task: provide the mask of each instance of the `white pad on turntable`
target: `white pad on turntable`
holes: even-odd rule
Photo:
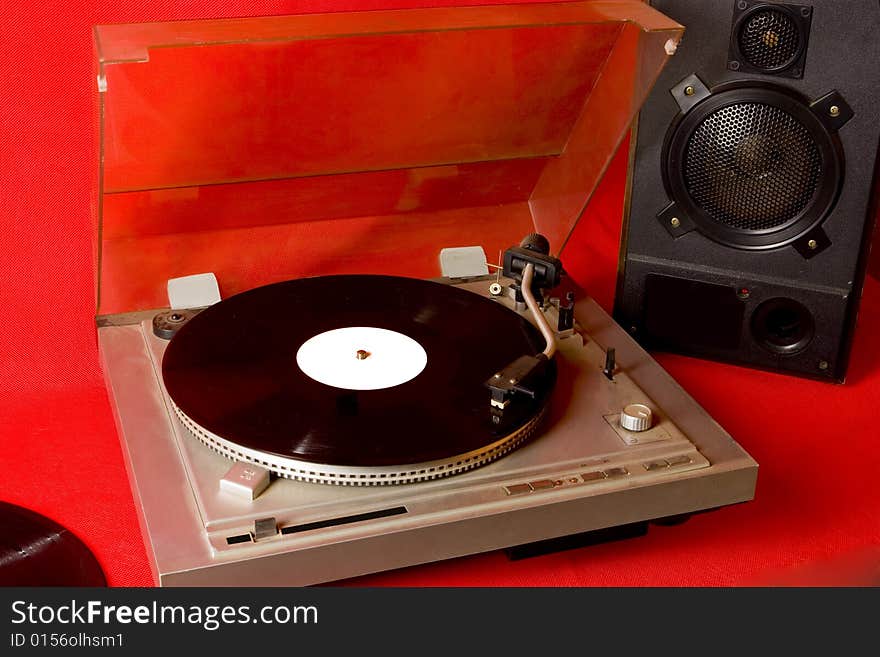
[[[423,371],[427,363],[427,353],[418,342],[399,332],[373,327],[346,327],[317,334],[302,344],[296,355],[297,364],[304,373],[315,381],[338,388],[353,390],[378,390],[403,384],[413,379]]]

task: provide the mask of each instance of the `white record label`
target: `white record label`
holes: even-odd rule
[[[393,387],[410,381],[423,371],[427,363],[427,354],[422,346],[411,338],[399,332],[373,327],[346,327],[317,334],[302,344],[296,355],[297,364],[304,373],[315,381],[338,388],[353,390],[375,390]]]

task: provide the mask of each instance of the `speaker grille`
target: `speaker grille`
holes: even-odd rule
[[[798,56],[801,45],[801,38],[799,26],[795,22],[786,12],[775,10],[762,10],[754,13],[743,22],[738,35],[739,49],[746,61],[754,67],[766,71],[773,71],[787,66]]]
[[[737,103],[720,108],[705,118],[692,133],[686,146],[684,168],[685,189],[694,203],[716,222],[732,229],[750,232],[774,230],[794,220],[808,208],[820,184],[822,161],[820,151],[809,131],[792,116],[780,108],[760,103]]]

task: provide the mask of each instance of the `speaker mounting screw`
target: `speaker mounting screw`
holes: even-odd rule
[[[693,96],[695,93],[695,89],[692,85],[688,85],[684,90],[685,95],[689,96]]]
[[[802,16],[807,17],[811,14],[812,9],[809,7],[803,7],[802,6],[801,11]]]
[[[808,248],[811,250],[815,250],[818,246],[818,242],[814,239],[810,239],[807,243]]]
[[[829,115],[833,117],[835,117],[839,116],[840,112],[840,108],[836,105],[832,105],[829,109]]]
[[[824,371],[828,370],[829,366],[829,365],[828,361],[824,360],[820,360],[818,364],[818,368],[823,371]]]
[[[740,1],[739,3],[738,1],[738,9],[743,10],[744,10],[748,7],[748,3],[744,1]]]
[[[734,60],[729,62],[728,67],[731,70],[737,71],[740,67],[740,63],[739,62]]]
[[[678,228],[681,224],[681,220],[677,217],[673,217],[670,221],[670,223],[674,228]]]

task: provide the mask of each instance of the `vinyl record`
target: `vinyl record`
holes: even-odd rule
[[[59,524],[30,510],[0,501],[0,586],[106,586],[106,579],[95,557],[79,539]]]
[[[201,312],[180,329],[167,346],[162,365],[164,384],[182,420],[200,439],[230,457],[266,465],[283,476],[332,483],[398,483],[441,476],[495,459],[527,438],[546,406],[555,380],[555,364],[548,364],[540,393],[533,399],[521,395],[505,410],[500,424],[493,423],[486,380],[520,356],[541,353],[545,340],[531,323],[496,300],[451,286],[416,279],[382,276],[332,276],[293,280],[258,288],[229,298]],[[308,468],[309,463],[337,467]]]

